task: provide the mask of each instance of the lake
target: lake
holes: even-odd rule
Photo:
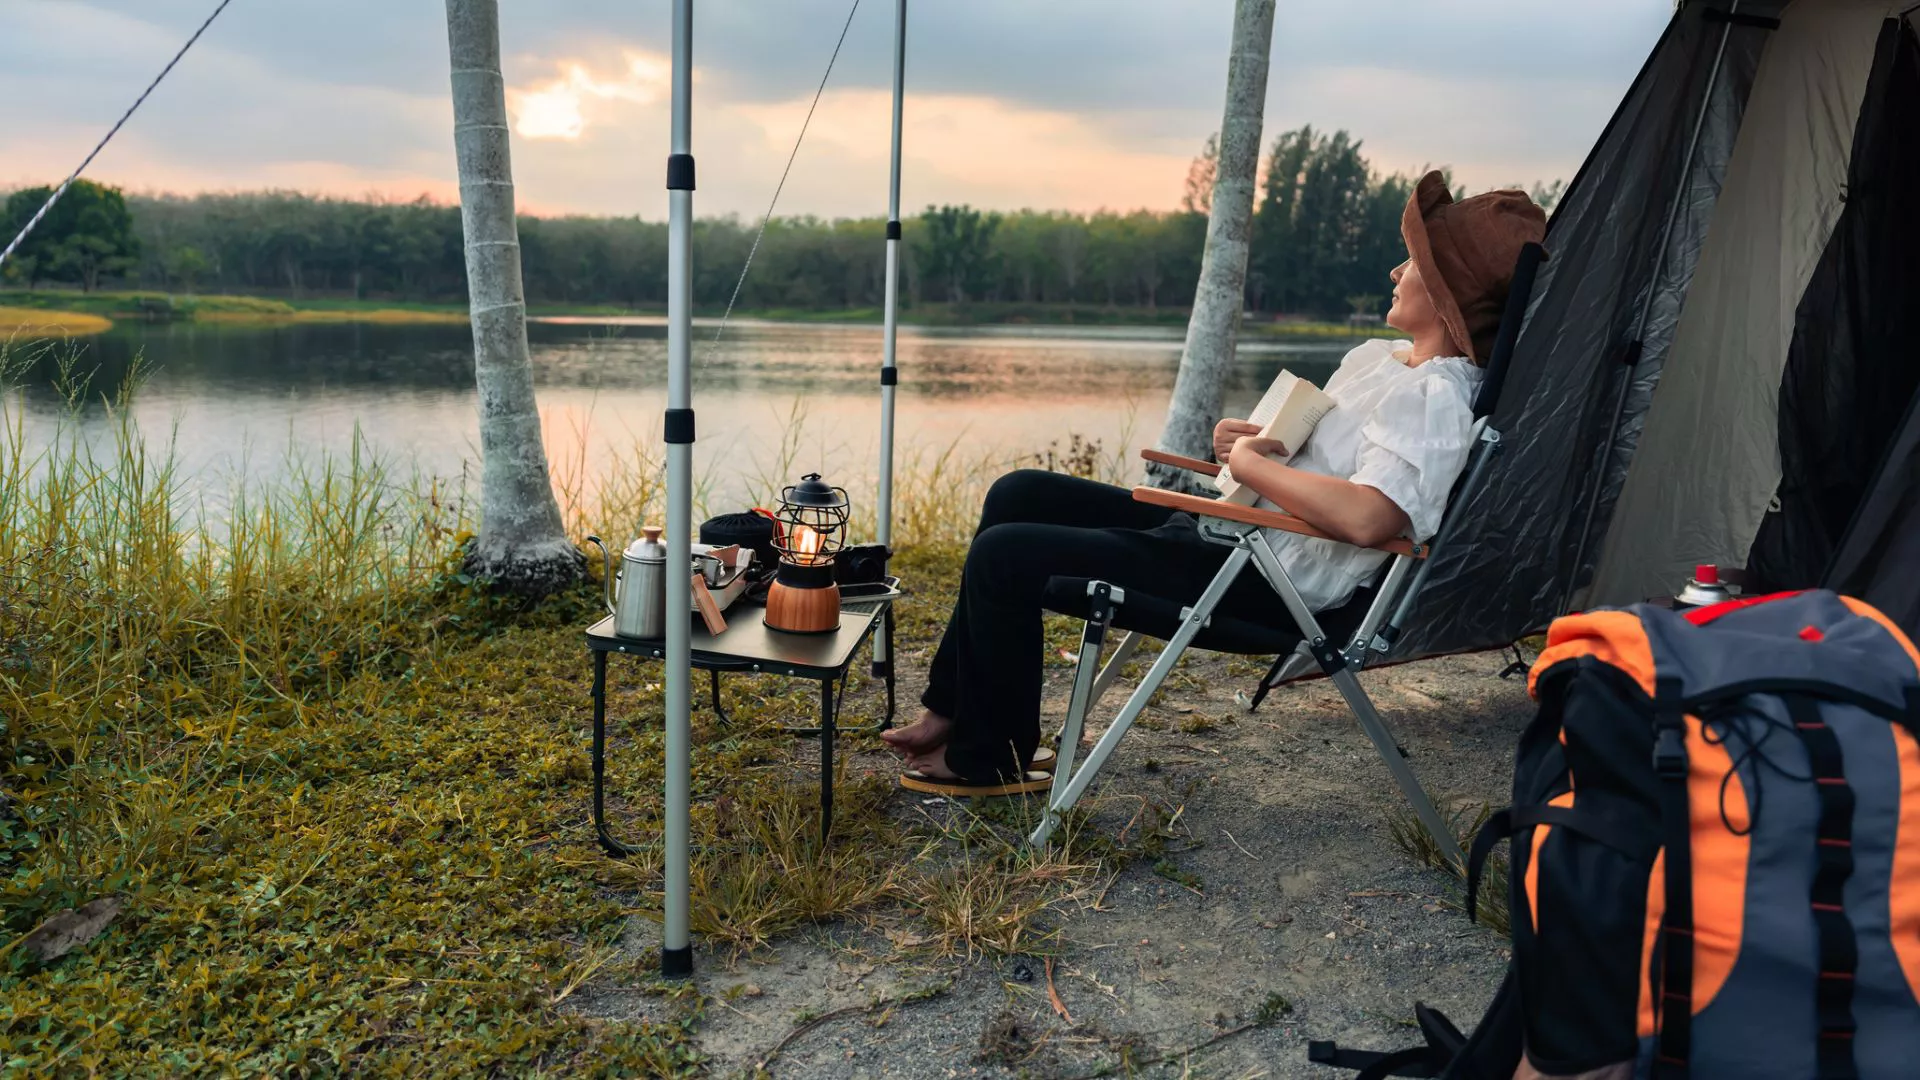
[[[462,324],[306,324],[268,326],[177,323],[122,326],[85,342],[82,369],[95,369],[95,395],[120,381],[137,355],[152,373],[132,402],[132,414],[151,444],[170,437],[188,486],[217,503],[235,480],[272,483],[294,459],[349,452],[357,436],[390,466],[444,479],[476,474],[479,455],[469,330]],[[965,460],[1029,456],[1074,434],[1099,441],[1107,452],[1150,444],[1159,432],[1178,366],[1182,334],[1157,328],[992,327],[959,329],[903,328],[898,337],[897,433],[902,458],[956,449]],[[733,497],[789,460],[794,473],[816,469],[851,488],[868,488],[877,467],[881,333],[879,326],[735,322],[716,345],[712,323],[696,325],[693,381],[698,430],[694,467],[716,497]],[[637,442],[658,444],[666,381],[666,329],[661,318],[545,318],[530,325],[532,359],[550,460],[590,475]],[[1227,391],[1228,414],[1243,415],[1282,366],[1323,383],[1351,340],[1243,343]],[[31,449],[50,438],[65,409],[44,363],[16,395]],[[109,430],[110,415],[96,404],[74,420],[94,437]]]

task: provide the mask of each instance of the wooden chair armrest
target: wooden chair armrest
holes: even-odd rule
[[[1141,449],[1141,457],[1146,461],[1168,465],[1208,476],[1217,476],[1221,471],[1221,465],[1151,449]]]
[[[1344,543],[1294,516],[1146,486],[1138,486],[1133,489],[1134,500],[1201,516],[1234,521]],[[1376,545],[1371,545],[1372,549],[1417,558],[1427,558],[1428,547],[1402,538],[1396,538]]]

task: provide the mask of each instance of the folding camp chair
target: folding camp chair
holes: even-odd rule
[[[1043,846],[1083,794],[1189,645],[1239,654],[1283,654],[1254,697],[1254,704],[1274,685],[1318,667],[1340,691],[1434,842],[1457,865],[1465,866],[1456,839],[1431,802],[1355,675],[1374,653],[1387,654],[1409,619],[1432,566],[1430,555],[1446,539],[1453,516],[1480,487],[1502,436],[1489,425],[1544,251],[1538,244],[1527,244],[1518,259],[1496,341],[1474,409],[1473,446],[1435,538],[1427,544],[1398,539],[1374,546],[1392,555],[1372,587],[1361,590],[1344,606],[1319,615],[1309,610],[1261,530],[1275,529],[1324,538],[1325,534],[1292,516],[1149,487],[1135,487],[1135,499],[1195,515],[1202,538],[1234,549],[1200,597],[1189,605],[1084,578],[1050,578],[1043,603],[1050,610],[1086,620],[1047,811],[1029,841]],[[1167,645],[1078,769],[1074,766],[1086,717],[1145,635],[1164,638]],[[1287,610],[1292,625],[1277,627],[1214,612],[1250,561],[1266,579]],[[1219,465],[1148,450],[1144,458],[1211,476],[1219,473]],[[1128,632],[1104,668],[1097,662],[1113,625]]]

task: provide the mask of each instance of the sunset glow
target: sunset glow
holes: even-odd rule
[[[626,69],[608,78],[597,77],[583,61],[568,60],[559,62],[560,76],[523,88],[509,87],[505,94],[515,133],[529,139],[577,140],[598,117],[589,115],[596,103],[615,102],[644,106],[663,100],[669,76],[669,65],[665,57],[628,50],[623,53]]]

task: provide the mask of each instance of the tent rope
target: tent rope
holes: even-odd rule
[[[233,0],[221,0],[218,5],[79,165],[52,193],[39,209],[0,254],[0,266],[3,266],[97,156]]]
[[[753,240],[722,317],[710,344],[717,344],[723,334],[778,201],[834,66],[861,1],[854,0],[814,95],[769,204]]]

